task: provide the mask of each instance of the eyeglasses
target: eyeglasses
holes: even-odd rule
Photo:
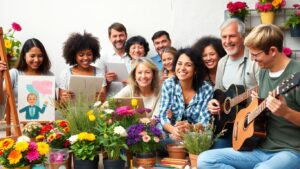
[[[261,51],[255,54],[251,53],[251,55],[252,57],[256,57],[260,54],[264,52],[265,51]]]

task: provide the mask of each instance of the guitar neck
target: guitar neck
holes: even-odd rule
[[[232,107],[237,105],[243,101],[247,99],[251,96],[252,91],[256,91],[257,93],[258,89],[258,86],[255,87],[251,89],[246,90],[245,92],[235,97],[231,100],[231,104],[230,104]]]

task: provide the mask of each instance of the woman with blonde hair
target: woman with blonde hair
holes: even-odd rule
[[[177,50],[173,47],[167,47],[162,50],[162,52],[161,57],[163,65],[163,67],[161,75],[161,80],[163,81],[168,78],[173,76],[174,75],[173,64],[174,57],[177,52]]]
[[[134,60],[132,64],[132,68],[129,76],[128,85],[125,87],[119,92],[114,96],[115,98],[122,97],[142,97],[145,107],[148,108],[152,109],[152,113],[147,115],[150,117],[154,118],[155,116],[158,117],[159,111],[160,93],[159,74],[158,69],[154,63],[150,60],[150,59],[142,57],[144,58],[138,58]]]

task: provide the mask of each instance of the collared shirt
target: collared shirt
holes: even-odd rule
[[[208,101],[212,98],[213,92],[213,88],[206,80],[198,90],[195,95],[187,106],[186,108],[185,103],[183,98],[183,94],[180,83],[175,81],[175,77],[171,77],[164,81],[162,88],[161,100],[160,105],[160,119],[162,126],[166,123],[170,123],[172,126],[177,121],[187,120],[191,124],[199,123],[199,122],[205,126],[209,123],[210,119],[210,114],[207,108]],[[173,118],[172,123],[167,116],[167,112],[170,108],[173,113]]]
[[[158,68],[160,72],[162,70],[163,64],[162,66],[162,61],[160,55],[156,55],[152,57],[151,58],[151,59],[155,64]]]

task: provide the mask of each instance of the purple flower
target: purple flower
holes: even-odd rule
[[[29,151],[26,156],[26,157],[29,161],[30,162],[37,160],[40,158],[40,155],[38,151],[36,150],[32,150],[34,151]]]
[[[155,127],[150,127],[150,132],[151,130],[152,134],[159,137],[161,134],[161,133],[160,129],[159,129]]]
[[[146,112],[146,113],[150,113],[152,110],[153,109],[146,108],[142,108],[137,111],[141,114],[142,114]]]

